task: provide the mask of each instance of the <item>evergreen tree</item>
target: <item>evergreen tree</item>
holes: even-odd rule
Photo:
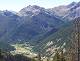
[[[55,49],[56,53],[53,59],[53,61],[60,61],[60,55],[57,49],[56,50]]]
[[[5,61],[2,50],[0,48],[0,61]]]
[[[49,58],[47,58],[47,61],[49,61]]]
[[[38,57],[38,61],[41,61],[41,54],[39,52]]]
[[[0,48],[0,50],[0,58],[2,53],[1,50]]]
[[[60,61],[66,61],[64,55],[63,50],[61,50]]]

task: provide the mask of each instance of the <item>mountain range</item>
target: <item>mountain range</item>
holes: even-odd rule
[[[2,47],[1,48],[7,51],[15,50],[15,48],[10,44],[23,44],[28,42],[30,45],[31,46],[35,46],[32,48],[33,52],[42,52],[40,53],[44,52],[44,54],[49,55],[53,54],[54,49],[57,48],[64,48],[64,50],[67,48],[70,41],[72,31],[73,25],[72,27],[72,23],[74,19],[75,18],[80,16],[80,2],[72,2],[72,3],[68,5],[64,5],[52,8],[46,9],[42,7],[35,5],[32,6],[30,5],[26,7],[25,7],[18,12],[14,12],[6,10],[2,11],[0,11],[0,46],[4,46]],[[5,48],[6,47],[8,48]]]

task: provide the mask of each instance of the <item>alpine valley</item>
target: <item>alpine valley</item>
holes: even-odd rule
[[[23,54],[28,56],[32,56],[32,57],[36,55],[38,53],[40,53],[45,56],[52,56],[54,55],[54,51],[57,47],[57,49],[61,49],[61,47],[64,51],[65,52],[70,45],[70,41],[72,37],[71,34],[72,36],[73,30],[73,24],[74,18],[79,17],[80,15],[80,2],[72,2],[72,3],[68,5],[64,5],[52,8],[46,9],[42,7],[35,5],[32,6],[30,5],[26,7],[25,7],[18,12],[10,11],[6,10],[2,11],[0,11],[0,48],[5,51],[11,52],[13,54]]]

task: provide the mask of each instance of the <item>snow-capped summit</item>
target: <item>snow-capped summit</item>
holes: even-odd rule
[[[4,11],[0,11],[0,15],[2,16],[11,17],[17,17],[16,13],[17,15],[17,13],[13,11],[3,10]]]
[[[64,19],[68,20],[72,20],[76,17],[79,17],[80,15],[80,2],[73,2],[67,5],[63,5],[56,7],[55,7],[51,9],[49,9],[57,15]]]
[[[23,16],[31,16],[39,14],[41,11],[44,11],[44,8],[40,7],[36,5],[31,6],[31,5],[28,6],[20,10],[18,15]]]

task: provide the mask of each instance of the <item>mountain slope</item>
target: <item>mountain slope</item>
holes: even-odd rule
[[[49,12],[45,9],[41,7],[37,6],[29,6],[25,8],[23,8],[19,13],[15,13],[5,10],[7,11],[0,11],[0,39],[1,43],[2,41],[6,43],[10,43],[11,44],[20,42],[23,43],[21,42],[26,42],[26,41],[31,43],[32,45],[36,43],[37,42],[39,42],[40,37],[42,38],[46,38],[46,36],[48,36],[52,33],[46,34],[49,32],[56,33],[54,32],[58,31],[59,27],[61,27],[64,23],[60,18],[59,20],[58,16],[53,15],[49,14],[51,13]],[[30,13],[26,12],[28,11],[32,13]],[[35,10],[32,10],[33,9]]]
[[[45,11],[46,9],[43,10],[43,8],[38,6],[28,6],[27,8],[23,8],[19,13],[18,15],[21,14],[23,15],[20,15],[20,18],[22,18],[18,20],[20,24],[19,25],[21,26],[17,27],[17,28],[14,32],[10,37],[10,39],[14,40],[15,41],[20,40],[29,41],[33,39],[35,40],[36,37],[42,35],[42,36],[48,32],[52,30],[54,31],[52,32],[56,32],[58,29],[64,22],[60,19],[54,16],[49,15],[51,14],[46,14],[49,12]],[[26,14],[28,13],[26,13],[27,11],[31,12],[31,13]],[[38,14],[34,11],[37,10],[35,11],[39,11]],[[33,13],[34,14],[30,14],[32,13]],[[32,10],[33,9],[35,10]]]
[[[58,32],[53,33],[47,37],[43,39],[41,39],[41,42],[37,43],[35,46],[35,48],[33,48],[34,50],[42,53],[43,55],[43,52],[45,56],[45,53],[48,57],[49,55],[52,56],[53,55],[56,48],[58,49],[62,49],[61,48],[65,50],[67,50],[67,48],[71,45],[69,44],[72,38],[71,35],[72,37],[73,27],[72,23],[68,23],[66,24],[59,29],[61,30],[56,31]],[[37,48],[38,48],[38,49],[37,50]]]
[[[80,9],[80,2],[76,3],[74,2],[70,4],[65,6],[61,6],[51,9],[45,9],[45,8],[34,5],[32,6],[30,5],[22,9],[17,13],[15,13],[8,11],[0,11],[0,39],[1,43],[3,42],[7,44],[10,44],[10,46],[14,44],[14,45],[17,44],[22,44],[24,48],[25,48],[23,44],[26,43],[30,43],[28,44],[30,48],[30,46],[34,46],[32,47],[31,47],[33,52],[39,52],[43,54],[43,55],[52,56],[54,51],[54,49],[58,48],[56,49],[63,48],[65,51],[67,47],[68,49],[68,47],[70,40],[73,27],[71,19],[72,21],[75,17],[75,13],[76,14],[78,15],[76,17],[80,16],[78,14],[80,13],[79,9],[80,11],[79,7]]]
[[[55,14],[68,21],[72,20],[76,17],[79,17],[80,15],[80,10],[79,12],[80,8],[80,2],[72,2],[72,3],[68,5],[64,5],[50,9],[49,8],[50,11],[55,13]]]

